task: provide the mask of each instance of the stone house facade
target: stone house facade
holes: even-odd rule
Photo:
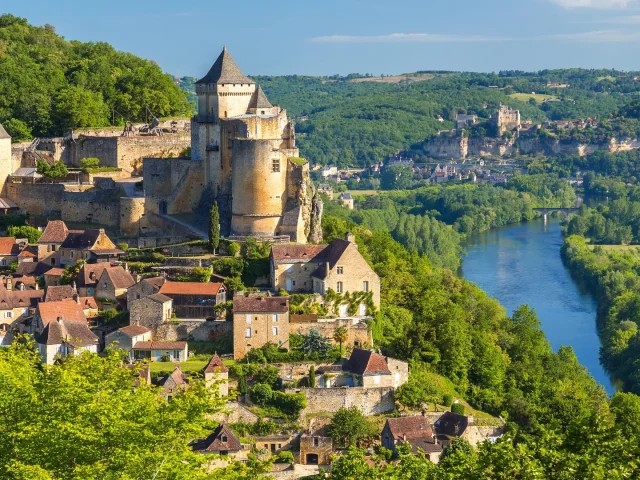
[[[292,293],[297,292],[318,293],[323,295],[330,290],[340,294],[360,292],[367,293],[371,292],[372,304],[378,309],[380,304],[380,279],[359,252],[353,235],[347,234],[344,240],[336,239],[328,245],[273,245],[270,257],[270,267],[271,285],[276,290],[282,289]],[[348,304],[340,305],[338,315],[347,316]],[[356,313],[365,315],[367,311],[366,305],[357,305]]]
[[[218,382],[219,393],[221,397],[226,397],[229,393],[229,370],[223,363],[219,356],[215,354],[204,369],[203,372],[203,377],[207,386],[210,387]]]
[[[416,454],[420,451],[424,452],[428,459],[437,464],[443,451],[443,445],[438,439],[434,429],[425,416],[410,416],[410,417],[388,418],[381,433],[381,442],[382,446],[392,451],[395,457],[398,453],[397,446],[403,444],[409,444],[411,448],[412,453]]]
[[[133,325],[139,325],[143,327],[152,328],[160,324],[170,321],[172,317],[172,299],[164,294],[156,293],[137,300],[133,300],[129,305],[130,319]]]
[[[188,358],[188,344],[184,341],[171,342],[161,341],[137,341],[133,347],[134,358],[139,360],[160,361],[166,360],[170,361],[185,362]]]
[[[387,357],[371,351],[355,348],[348,361],[342,365],[332,365],[320,367],[317,371],[317,388],[353,387],[374,388],[391,388],[396,389],[408,381],[409,372],[408,363]]]
[[[126,308],[127,290],[136,283],[129,271],[120,266],[113,267],[109,266],[103,270],[96,287],[95,297],[103,304],[103,309],[108,304],[112,304]]]
[[[354,199],[350,192],[344,192],[340,194],[339,199],[344,207],[349,208],[347,209],[353,210],[354,208]]]
[[[20,245],[16,241],[15,237],[0,237],[0,268],[5,267],[18,262],[18,257],[21,252]]]
[[[173,301],[173,310],[178,318],[183,319],[202,319],[215,320],[222,314],[216,311],[216,305],[226,302],[226,289],[223,283],[219,282],[179,282],[165,281],[158,290],[160,294],[170,297]]]
[[[137,342],[147,342],[152,340],[151,332],[152,331],[145,327],[136,325],[128,325],[106,335],[105,341],[105,345],[110,348],[126,350],[133,358],[133,348]]]
[[[300,439],[300,463],[304,465],[331,465],[331,455],[333,451],[333,445],[331,437],[314,435],[304,433]]]
[[[166,278],[159,276],[161,277],[154,277],[142,279],[127,290],[127,304],[131,305],[134,301],[159,292],[161,286],[166,282]]]
[[[289,349],[289,300],[285,297],[271,297],[263,295],[247,295],[240,293],[234,296],[233,303],[233,329],[234,359],[244,358],[248,351],[254,348],[259,348],[268,343],[272,343],[282,348]]]

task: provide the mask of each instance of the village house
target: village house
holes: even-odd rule
[[[79,259],[90,263],[97,262],[108,262],[116,259],[123,254],[108,237],[103,229],[69,230],[63,220],[49,221],[38,242],[38,260],[54,266],[64,267],[75,264]]]
[[[106,268],[112,265],[108,263],[98,263],[92,264],[85,263],[81,267],[79,272],[75,280],[76,285],[79,295],[91,297],[96,295],[97,288],[99,279]]]
[[[75,286],[69,285],[61,285],[59,286],[52,286],[47,288],[44,300],[46,302],[55,301],[59,301],[67,299],[72,299],[81,306],[88,320],[98,316],[98,306],[94,297],[80,297]],[[34,277],[25,277],[29,279]]]
[[[300,463],[304,465],[331,465],[331,455],[333,451],[333,443],[331,437],[316,435],[305,433],[300,437]]]
[[[187,342],[181,341],[176,342],[164,341],[137,341],[133,348],[134,358],[137,360],[162,361],[170,361],[183,362],[188,359],[188,347]]]
[[[231,455],[236,456],[243,451],[241,442],[228,425],[224,423],[220,423],[213,433],[206,438],[193,443],[193,450],[199,453],[206,454],[214,454],[224,456]]]
[[[146,296],[158,293],[162,285],[166,282],[166,278],[161,276],[153,277],[141,279],[134,285],[127,290],[127,304],[130,305],[136,300],[146,297]]]
[[[177,364],[171,374],[158,378],[156,385],[162,388],[162,394],[168,402],[169,402],[174,394],[188,388],[188,382],[180,367]]]
[[[353,234],[347,234],[344,240],[335,238],[329,245],[274,245],[271,250],[270,261],[271,286],[276,290],[282,289],[291,293],[317,293],[324,295],[331,289],[334,293],[342,294],[360,292],[371,295],[372,305],[377,309],[380,304],[380,279],[359,252]],[[364,301],[356,307],[356,315],[367,316],[368,305]],[[338,316],[347,316],[349,305],[345,303],[339,306]]]
[[[248,351],[254,348],[259,348],[268,343],[272,343],[281,348],[289,349],[289,300],[285,297],[274,297],[263,295],[252,295],[241,292],[233,297],[233,329],[234,359],[244,358]]]
[[[18,263],[18,258],[21,251],[20,245],[16,241],[15,237],[0,237],[0,268],[9,266],[14,263]]]
[[[219,282],[175,282],[165,281],[159,289],[159,293],[165,295],[173,300],[173,311],[179,319],[208,319],[213,320],[219,317],[223,313],[216,311],[216,305],[221,304],[226,302],[226,289],[223,283]]]
[[[441,455],[443,450],[443,446],[437,439],[436,433],[425,416],[408,416],[410,417],[388,418],[381,434],[381,442],[382,446],[392,451],[395,457],[398,453],[397,446],[403,444],[409,444],[413,454],[423,451],[429,460],[437,464]]]
[[[333,188],[328,184],[319,184],[317,188],[317,191],[322,194],[325,194],[328,198],[329,200],[333,200],[334,196]]]
[[[171,320],[173,312],[173,300],[169,297],[163,294],[155,293],[133,301],[129,305],[129,313],[131,324],[150,328]]]
[[[18,264],[25,263],[33,263],[37,261],[37,247],[26,246],[24,249],[22,249],[18,255]]]
[[[354,199],[350,192],[344,192],[340,194],[339,199],[341,201],[342,205],[346,207],[351,210],[355,209],[354,208]]]
[[[40,290],[36,283],[33,288],[21,288],[17,290],[13,288],[13,279],[10,277],[3,277],[0,287],[0,333],[5,335],[15,328],[20,332],[26,332],[26,323],[32,318],[35,308],[43,298],[45,294],[44,290]],[[10,340],[13,336],[7,336],[6,341]]]
[[[64,273],[64,269],[56,267],[47,270],[44,274],[45,286],[48,288],[54,286],[58,286],[62,285],[61,277]]]
[[[228,384],[229,372],[228,368],[223,363],[219,356],[215,354],[203,370],[203,377],[207,387],[212,387],[217,381],[218,383],[219,393],[221,397],[226,397],[229,392]]]
[[[456,114],[455,118],[456,130],[462,130],[468,126],[476,125],[477,121],[477,115],[473,114],[472,115],[464,114]]]
[[[89,329],[86,317],[81,306],[73,300],[69,299],[55,302],[42,302],[37,305],[35,316],[35,339],[44,363],[51,364],[58,358],[87,351],[97,354],[99,341],[98,337]]]
[[[103,270],[96,287],[95,296],[102,305],[104,310],[110,307],[120,307],[126,310],[127,304],[127,290],[136,283],[130,272],[121,266],[113,267],[109,266]]]
[[[356,348],[352,352],[348,361],[342,365],[333,365],[318,367],[317,374],[317,388],[354,387],[372,388],[391,387],[396,389],[408,381],[409,372],[408,363],[387,357],[371,351]]]
[[[133,347],[139,342],[148,342],[152,340],[151,330],[143,326],[135,325],[128,325],[106,335],[105,340],[105,346],[109,348],[120,349],[128,352],[131,359],[133,359]]]

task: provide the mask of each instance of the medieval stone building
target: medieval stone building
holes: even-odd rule
[[[299,243],[318,242],[321,238],[320,222],[322,210],[322,203],[310,179],[308,163],[299,157],[293,124],[288,120],[286,111],[270,103],[263,91],[254,81],[243,74],[225,48],[206,75],[196,83],[199,113],[192,119],[191,159],[144,159],[145,211],[162,216],[188,212],[211,205],[217,200],[221,216],[221,229],[223,234],[242,237],[247,236],[266,238],[289,236],[291,240]]]

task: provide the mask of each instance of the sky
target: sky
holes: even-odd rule
[[[20,1],[0,0],[0,12],[25,17],[34,25],[52,24],[67,40],[106,41],[116,48],[156,61],[165,71],[178,76],[204,76],[225,44],[246,75],[326,75],[356,73],[395,74],[426,70],[443,70],[493,72],[515,69],[529,71],[554,68],[614,68],[622,70],[640,70],[640,0],[243,0],[192,0],[188,2],[161,0],[144,1],[136,0],[36,0]]]

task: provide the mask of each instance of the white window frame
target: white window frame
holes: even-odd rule
[[[339,293],[343,293],[343,282],[339,281],[336,286],[336,292]]]
[[[245,317],[245,321],[247,325],[251,325],[252,323],[252,315],[248,314],[246,314]]]
[[[278,336],[279,332],[279,328],[277,326],[274,326],[273,328],[272,326],[272,330],[273,336]]]
[[[277,313],[272,315],[272,321],[275,323],[279,322],[278,321],[278,315]]]
[[[367,281],[363,281],[363,291],[365,292],[369,292],[369,282]]]
[[[251,328],[247,328],[245,332],[245,338],[251,338],[252,336],[252,330]]]

